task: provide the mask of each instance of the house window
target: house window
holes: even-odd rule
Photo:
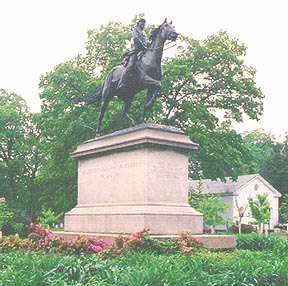
[[[259,185],[257,184],[254,185],[254,189],[256,192],[259,188]]]

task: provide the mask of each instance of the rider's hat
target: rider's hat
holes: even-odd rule
[[[144,23],[146,23],[146,20],[144,18],[140,18],[137,22],[137,24],[139,24],[143,22]]]

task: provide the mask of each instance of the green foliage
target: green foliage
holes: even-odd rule
[[[241,222],[241,233],[246,234],[252,233],[257,231],[256,230],[255,226],[254,226],[250,224],[242,224]],[[239,232],[239,225],[235,224],[233,224],[230,228],[229,226],[229,231],[230,231],[235,234],[238,234]]]
[[[244,65],[243,61],[246,51],[245,46],[236,39],[231,39],[226,32],[219,32],[202,41],[197,41],[186,37],[179,45],[183,45],[181,51],[177,57],[167,60],[164,70],[161,103],[165,108],[161,115],[161,123],[178,127],[182,129],[195,141],[201,145],[199,152],[195,153],[193,159],[199,161],[199,167],[192,174],[197,177],[200,168],[204,177],[214,179],[229,176],[236,177],[242,164],[247,160],[247,151],[240,135],[231,129],[231,121],[241,121],[244,113],[253,119],[257,119],[262,113],[262,103],[263,96],[259,88],[255,84],[255,70]],[[224,114],[224,123],[218,116],[220,109]]]
[[[198,253],[190,256],[182,255],[158,255],[146,253],[129,253],[111,260],[100,260],[97,256],[67,257],[59,256],[27,255],[17,252],[0,256],[0,286],[15,286],[63,285],[75,286],[101,285],[110,286],[128,286],[167,285],[171,286],[188,285],[206,286],[210,285],[233,286],[253,285],[258,286],[283,286],[288,284],[288,257],[276,255],[271,252],[259,252],[244,250],[227,253],[216,253],[208,252]]]
[[[244,137],[244,143],[246,146],[251,157],[250,158],[247,163],[242,165],[241,174],[259,173],[269,182],[281,193],[284,194],[288,192],[288,183],[287,179],[288,173],[288,136],[282,143],[271,135],[264,132],[260,130],[256,130],[249,133]]]
[[[9,211],[7,206],[5,202],[0,202],[0,232],[4,224],[8,223],[9,222],[10,222],[13,217],[13,213],[10,211]]]
[[[226,223],[227,222],[223,217],[223,215],[227,207],[224,203],[221,202],[220,197],[216,195],[206,194],[202,194],[198,192],[195,192],[189,195],[189,202],[191,206],[203,214],[204,223],[205,225],[214,227],[217,225],[222,225]]]
[[[258,225],[259,226],[260,226],[269,222],[270,216],[270,212],[269,210],[270,206],[269,202],[267,198],[267,195],[263,194],[258,194],[257,196],[257,200],[253,201],[253,199],[252,198],[248,198],[249,205],[251,212],[252,217],[255,219]]]
[[[69,155],[76,147],[79,143],[87,140],[95,136],[94,131],[96,127],[97,113],[94,106],[90,106],[83,111],[83,106],[73,103],[72,100],[79,96],[92,93],[96,88],[96,81],[90,77],[88,73],[71,62],[59,65],[52,72],[48,73],[42,78],[40,83],[42,103],[41,121],[40,128],[45,140],[45,145],[43,149],[43,153],[46,159],[43,163],[40,171],[37,177],[37,181],[39,185],[39,190],[41,194],[40,201],[41,206],[46,209],[52,208],[56,213],[67,211],[76,204],[77,190],[76,181],[77,171],[76,162],[70,159]]]
[[[288,221],[288,209],[287,205],[288,181],[288,137],[282,142],[277,141],[274,137],[269,134],[267,134],[262,131],[257,130],[247,134],[244,138],[244,142],[250,154],[251,158],[247,163],[242,166],[241,174],[259,173],[276,189],[282,194],[282,198],[280,198],[280,221],[284,223]]]
[[[41,162],[40,146],[41,142],[41,135],[38,128],[38,114],[31,114],[24,100],[19,96],[13,93],[0,89],[0,197],[5,197],[8,205],[17,215],[27,219],[35,214],[38,206],[36,195],[37,187],[35,181],[36,174],[40,166]]]
[[[273,145],[273,150],[271,155],[264,163],[261,169],[260,174],[272,184],[277,190],[283,194],[288,193],[288,135],[283,142],[279,142],[275,141]]]
[[[288,240],[284,238],[284,239],[276,236],[270,235],[258,234],[257,233],[253,234],[237,235],[237,248],[239,249],[254,250],[260,251],[267,250],[272,250],[285,255],[285,252],[287,255],[288,247]]]
[[[280,221],[284,223],[288,223],[288,193],[285,193],[282,198],[281,201],[280,214]]]
[[[275,138],[268,134],[267,134],[261,130],[256,130],[249,133],[245,136],[243,140],[245,145],[246,145],[251,158],[247,163],[242,166],[241,174],[245,175],[248,174],[252,174],[259,173],[263,167],[266,161],[269,160],[272,155],[275,142]]]
[[[265,160],[261,167],[260,174],[275,188],[282,194],[282,198],[280,198],[280,221],[284,223],[288,222],[288,135],[283,142],[279,142],[275,141],[273,143],[273,147],[271,155]]]
[[[25,224],[21,222],[16,222],[14,218],[12,222],[11,220],[10,223],[9,222],[8,227],[10,227],[10,230],[9,235],[13,234],[17,234],[21,237],[25,237],[26,233],[25,232]]]
[[[38,218],[38,221],[40,225],[46,228],[51,228],[53,225],[54,224],[58,222],[59,220],[63,215],[63,213],[61,213],[57,215],[53,210],[49,209],[44,209]]]
[[[161,240],[153,239],[149,236],[145,236],[142,240],[141,247],[138,245],[132,242],[128,242],[126,251],[138,251],[142,252],[151,253],[162,255],[168,255],[175,254],[180,252],[180,247],[178,243],[174,240],[166,239],[168,240]]]

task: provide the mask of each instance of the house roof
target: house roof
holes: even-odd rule
[[[261,176],[258,174],[252,174],[250,175],[243,175],[238,177],[237,181],[234,181],[230,178],[225,178],[227,182],[223,182],[219,180],[215,181],[209,180],[211,179],[204,180],[198,181],[200,180],[189,180],[189,192],[192,192],[199,191],[204,194],[210,193],[213,194],[232,194],[236,192],[253,180],[257,178],[263,182],[277,197],[281,197],[281,193],[280,193],[268,182]]]

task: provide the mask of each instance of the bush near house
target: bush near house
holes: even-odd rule
[[[0,230],[1,232],[2,228],[5,224],[6,223],[12,220],[13,216],[13,213],[9,211],[9,210],[5,202],[6,201],[0,201]]]
[[[254,250],[258,251],[271,250],[276,251],[276,252],[288,255],[288,239],[279,237],[280,236],[268,235],[267,235],[255,233],[253,234],[239,235],[237,237],[237,249]]]
[[[216,232],[215,231],[215,226],[218,225],[222,225],[226,223],[228,223],[227,222],[224,217],[224,213],[227,208],[227,205],[222,203],[219,196],[210,194],[203,194],[200,192],[193,192],[195,193],[190,193],[189,196],[188,200],[190,205],[197,210],[203,214],[204,225],[208,226],[212,233]]]
[[[63,218],[63,213],[57,214],[51,209],[43,209],[41,213],[39,217],[38,216],[38,221],[40,225],[46,228],[52,228],[54,224],[58,222],[59,221],[62,216]]]
[[[246,234],[252,233],[257,231],[257,230],[254,225],[248,224],[241,224],[241,233]],[[233,224],[229,229],[232,233],[237,234],[239,233],[239,225],[235,224]]]
[[[266,194],[259,194],[255,197],[258,199],[254,200],[251,198],[248,199],[249,205],[251,212],[253,218],[254,218],[258,225],[258,230],[261,234],[263,231],[263,227],[264,225],[269,223],[270,215],[270,210],[269,212],[270,206],[270,202],[269,204],[268,198]]]

